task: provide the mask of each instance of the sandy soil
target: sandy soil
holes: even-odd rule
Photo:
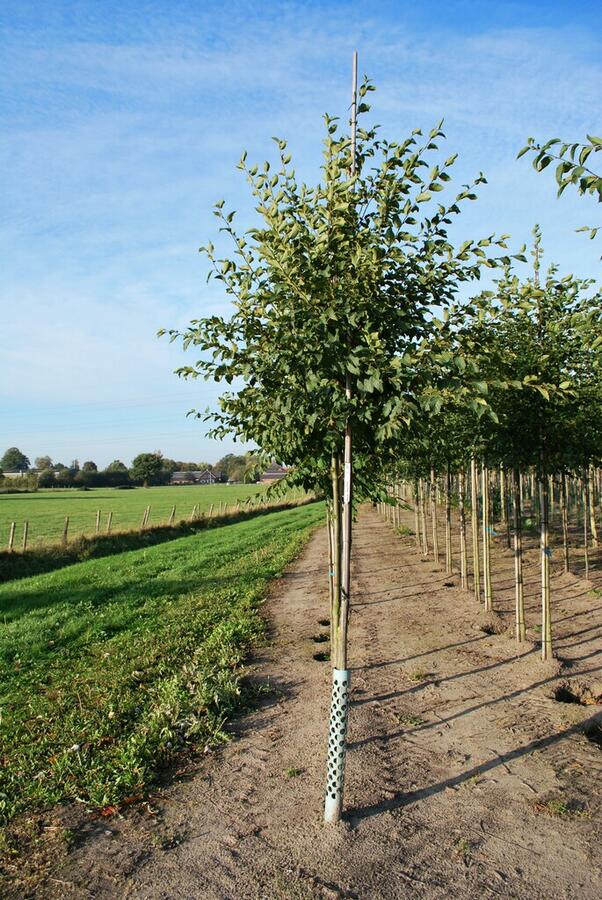
[[[328,645],[313,640],[328,629],[318,623],[327,613],[324,566],[325,532],[318,530],[306,551],[275,588],[265,610],[271,624],[271,640],[253,662],[254,676],[271,687],[261,707],[234,725],[233,740],[219,752],[202,758],[188,776],[160,790],[148,805],[109,820],[80,819],[72,851],[35,892],[43,897],[154,898],[429,898],[599,898],[602,894],[601,865],[602,749],[583,732],[601,722],[601,706],[558,702],[553,694],[564,683],[602,693],[602,599],[577,576],[555,576],[553,594],[558,660],[543,665],[532,642],[518,652],[512,634],[503,629],[512,624],[512,557],[498,545],[494,550],[494,600],[499,616],[486,618],[472,596],[459,590],[458,579],[418,556],[412,537],[401,537],[368,506],[361,511],[354,542],[354,596],[350,632],[352,684],[345,822],[334,828],[321,822],[330,672],[330,664],[313,658]],[[529,624],[538,623],[536,566],[527,570]]]

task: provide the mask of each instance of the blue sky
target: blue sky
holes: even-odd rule
[[[205,285],[206,268],[197,248],[216,234],[210,204],[222,197],[241,213],[242,223],[252,222],[244,181],[234,167],[243,148],[259,161],[272,153],[271,135],[287,137],[301,175],[313,181],[319,164],[323,112],[345,115],[349,100],[351,50],[358,47],[361,69],[376,81],[372,115],[392,140],[445,117],[446,150],[459,152],[458,185],[483,169],[489,181],[459,227],[458,238],[510,231],[517,246],[528,238],[534,222],[542,224],[547,261],[556,260],[564,271],[600,278],[600,245],[574,233],[575,227],[600,221],[595,203],[569,192],[556,201],[552,174],[536,175],[526,160],[514,160],[527,136],[578,138],[601,131],[602,55],[598,5],[593,3],[305,2],[142,2],[32,2],[5,0],[0,9],[0,191],[4,199],[0,216],[1,273],[0,278],[0,452],[14,444],[32,457],[48,452],[57,461],[93,458],[102,466],[117,456],[127,462],[138,452],[158,449],[178,459],[215,459],[236,446],[206,440],[202,423],[184,417],[187,409],[214,406],[217,387],[205,382],[182,383],[171,372],[186,359],[179,348],[155,337],[158,327],[183,327],[189,319],[228,308],[218,286]]]

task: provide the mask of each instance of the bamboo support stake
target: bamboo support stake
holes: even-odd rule
[[[560,498],[562,522],[563,542],[564,570],[567,574],[570,570],[569,545],[568,511],[567,496],[567,478],[564,468],[561,474],[560,489]]]
[[[598,548],[598,539],[597,528],[595,518],[595,497],[592,466],[589,466],[587,472],[589,503],[590,530],[591,534],[591,544],[593,548]]]
[[[332,631],[334,619],[333,609],[334,601],[334,552],[333,529],[333,517],[330,502],[328,502],[326,508],[327,529],[328,543],[328,573],[329,595],[329,613],[331,648],[333,644],[333,635]]]
[[[16,524],[13,520],[10,525],[9,535],[8,542],[8,552],[12,552],[13,550],[14,539],[15,535]]]
[[[520,471],[515,467],[513,475],[514,509],[514,558],[515,580],[515,628],[516,639],[519,644],[525,640],[525,622],[522,555],[522,515],[520,481]]]
[[[419,514],[418,482],[414,479],[413,489],[414,511],[415,542],[417,549],[420,549],[421,545],[420,525]]]
[[[451,519],[451,470],[448,462],[446,475],[445,498],[445,514],[446,546],[446,573],[451,575],[453,566],[452,555],[452,542]]]
[[[511,548],[510,520],[509,499],[508,480],[506,476],[506,470],[504,464],[500,468],[500,494],[501,510],[502,524],[505,531],[507,548]]]
[[[29,527],[28,520],[24,521],[23,529],[22,548],[22,552],[25,552],[27,548],[28,538],[28,531]]]
[[[419,483],[420,508],[422,531],[422,552],[425,557],[428,557],[429,553],[429,549],[427,531],[426,506],[425,495],[425,490],[424,479],[420,478]]]
[[[475,600],[480,603],[481,587],[479,549],[479,519],[478,480],[476,459],[472,456],[471,461],[471,528],[473,560],[473,584]]]
[[[483,556],[484,594],[484,606],[486,611],[492,611],[491,561],[490,554],[490,515],[489,492],[489,474],[487,466],[483,463],[481,472],[482,478],[482,534]]]
[[[549,514],[548,481],[542,472],[539,485],[540,511],[540,545],[541,567],[541,592],[542,616],[541,658],[545,661],[553,657],[550,599],[550,575],[549,558],[550,554],[549,541]]]
[[[584,473],[583,482],[583,542],[585,546],[584,563],[585,561],[585,576],[587,580],[589,577],[589,536],[588,532],[589,510],[590,499],[589,496],[589,482],[586,475]]]
[[[460,537],[460,573],[461,589],[466,591],[468,583],[467,580],[467,555],[466,532],[465,505],[465,472],[463,466],[460,470],[458,478],[458,499],[459,515]]]
[[[435,564],[439,564],[438,526],[437,528],[437,483],[434,468],[431,468],[430,483],[430,499],[431,517],[432,531],[433,553]]]

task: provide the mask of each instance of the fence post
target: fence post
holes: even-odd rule
[[[8,551],[12,553],[13,547],[14,539],[16,524],[15,522],[11,522],[9,534],[8,545]]]
[[[106,529],[107,534],[110,533],[111,529],[112,521],[112,510],[108,513]]]
[[[25,552],[27,548],[28,534],[28,520],[25,520],[23,528],[23,532],[22,551]]]
[[[69,517],[70,516],[66,516],[65,519],[63,533],[63,544],[66,544],[68,540]]]
[[[98,509],[96,512],[96,518],[95,533],[99,533],[100,527],[100,521],[101,511]]]

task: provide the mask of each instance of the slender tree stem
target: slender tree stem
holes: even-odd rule
[[[473,456],[471,459],[471,527],[472,541],[473,563],[473,584],[475,600],[480,603],[481,588],[479,549],[479,524],[478,522],[479,516],[478,483],[477,466],[476,460]]]
[[[493,606],[492,601],[491,569],[490,546],[491,531],[490,520],[489,485],[489,472],[487,466],[483,463],[482,468],[482,534],[483,556],[484,590],[484,605],[486,611],[492,611]]]
[[[513,485],[514,501],[513,505],[514,525],[514,564],[515,572],[515,616],[516,640],[520,643],[525,640],[525,621],[523,575],[522,546],[522,510],[520,488],[520,470],[515,466],[513,474]]]

